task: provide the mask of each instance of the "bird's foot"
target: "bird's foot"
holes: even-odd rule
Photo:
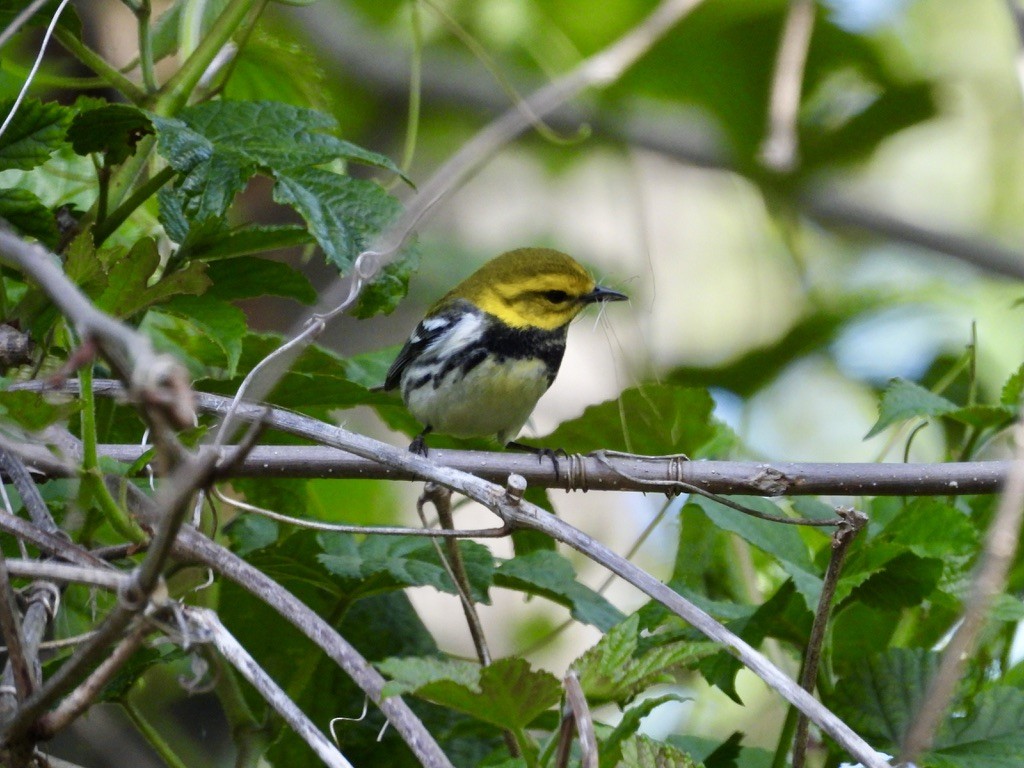
[[[538,460],[541,464],[546,457],[552,462],[555,481],[558,482],[560,478],[560,471],[559,458],[568,458],[567,452],[563,449],[559,448],[555,449],[531,446],[513,441],[506,444],[506,448],[532,453],[538,456]]]
[[[413,453],[424,457],[428,457],[428,449],[425,440],[425,436],[421,434],[416,437],[410,444],[408,450]]]

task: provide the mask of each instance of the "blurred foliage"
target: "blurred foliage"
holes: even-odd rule
[[[287,338],[262,321],[265,297],[308,308],[319,298],[311,274],[351,277],[354,261],[401,215],[401,199],[480,125],[480,113],[507,107],[488,68],[522,92],[570,69],[629,31],[655,6],[647,0],[429,0],[412,11],[410,0],[324,0],[327,11],[252,3],[233,29],[221,22],[245,0],[174,1],[152,22],[150,43],[164,88],[150,91],[87,46],[105,11],[68,7],[37,79],[0,138],[0,216],[21,235],[51,249],[84,295],[185,362],[199,390],[233,396],[249,372]],[[999,453],[1024,391],[1017,315],[994,335],[918,344],[912,371],[886,365],[891,346],[906,345],[892,310],[918,304],[956,312],[1013,307],[998,287],[969,275],[897,263],[892,248],[814,229],[801,217],[801,200],[839,179],[871,186],[871,167],[951,122],[961,99],[993,145],[1002,140],[1006,93],[928,63],[938,27],[957,12],[934,2],[888,3],[889,20],[874,27],[849,24],[853,1],[818,5],[794,125],[799,161],[786,173],[767,169],[761,159],[779,40],[791,5],[785,0],[705,0],[621,78],[582,97],[592,122],[570,141],[553,141],[543,130],[516,145],[542,170],[545,193],[600,154],[627,158],[669,136],[715,167],[715,182],[742,187],[764,217],[765,254],[780,251],[791,293],[764,293],[764,305],[788,319],[774,332],[753,327],[743,349],[699,363],[681,347],[701,329],[672,327],[680,348],[537,442],[574,453],[599,449],[715,460],[756,455],[744,419],[813,362],[825,362],[842,381],[878,395],[877,421],[856,435],[889,440],[884,456],[908,453],[927,437],[936,459],[963,461]],[[561,728],[561,677],[531,654],[512,652],[486,667],[445,650],[422,595],[446,594],[444,622],[461,622],[443,552],[426,538],[314,533],[221,505],[203,529],[310,605],[389,678],[385,694],[405,696],[456,766],[552,767]],[[540,534],[518,531],[504,556],[480,542],[459,542],[472,600],[490,606],[499,592],[544,605],[599,637],[569,663],[593,708],[602,766],[752,768],[788,765],[791,737],[739,677],[740,663],[654,602],[627,611],[592,585],[579,563]],[[818,679],[820,697],[878,749],[895,752],[935,673],[938,647],[957,623],[995,504],[992,496],[857,499],[871,522],[852,545],[838,581]],[[759,520],[704,496],[666,505],[674,524],[652,529],[672,556],[667,583],[753,645],[788,663],[803,656],[831,552],[830,531]],[[197,592],[195,569],[177,562],[167,584],[174,598],[208,606],[320,728],[337,717],[340,749],[356,765],[413,766],[416,759],[375,708],[358,718],[363,696],[351,679],[261,600],[229,581]],[[1024,565],[1018,558],[932,749],[917,764],[942,768],[1007,768],[1024,756],[1024,664],[1014,640],[1024,616]],[[48,426],[103,443],[139,442],[145,428],[130,406],[9,390],[16,380],[67,372],[81,341],[35,284],[5,267],[0,294],[4,317],[34,339],[37,357],[4,378],[0,414],[11,440],[49,440]],[[324,420],[373,418],[409,436],[421,429],[395,396],[378,390],[398,348],[382,343],[358,355],[312,345],[265,398],[272,404]],[[407,523],[410,504],[389,482],[252,478],[231,482],[231,492],[249,503],[300,517],[363,524]],[[223,669],[213,686],[241,748],[271,766],[309,765],[314,755],[232,671]],[[405,247],[365,291],[351,314],[362,319],[396,310],[418,268],[445,287],[478,249],[452,231],[420,266],[416,245]],[[62,530],[84,547],[124,543],[95,494],[63,479],[39,488]],[[142,650],[105,689],[101,699],[125,703],[145,696],[147,679],[184,671],[194,649]],[[0,74],[0,114],[8,116],[55,3],[46,4],[9,44]],[[90,631],[115,599],[71,585],[53,627],[58,638]],[[720,715],[712,735],[683,720],[667,738],[654,739],[645,717],[689,696]],[[748,508],[779,517],[832,518],[834,499],[743,500]],[[520,616],[502,616],[501,632],[539,648],[552,644],[559,631],[523,630]],[[409,53],[425,72],[424,102],[408,121]],[[810,764],[835,768],[849,756],[823,736]],[[1007,188],[1020,184],[1001,149],[984,158]],[[327,51],[309,31],[322,17],[344,20]],[[740,297],[717,296],[709,325],[737,311]],[[527,500],[563,513],[561,496],[530,488]],[[990,190],[957,189],[959,207],[997,195]],[[871,371],[851,363],[851,338],[867,349]],[[23,4],[0,0],[0,28],[10,23]],[[990,43],[1014,90],[1011,54]],[[879,261],[898,275],[882,287],[871,277]],[[705,695],[699,677],[745,709]],[[1020,213],[1010,193],[987,210]],[[440,437],[431,446],[495,447]],[[519,202],[541,192],[509,187],[504,193]],[[666,174],[684,175],[664,144]],[[415,138],[415,157],[401,160],[405,135]],[[70,656],[62,650],[46,662],[49,675]],[[137,38],[132,14],[128,31],[111,22],[111,33]],[[229,61],[212,59],[229,41],[237,47]],[[662,291],[654,301],[683,304],[689,299]],[[133,550],[117,563],[128,569],[142,557]],[[629,531],[622,502],[615,525]],[[295,442],[272,432],[265,443]]]

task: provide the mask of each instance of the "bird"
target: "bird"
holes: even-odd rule
[[[543,454],[551,452],[514,442],[539,400],[555,380],[565,351],[569,324],[589,304],[627,300],[627,295],[597,284],[584,267],[567,254],[550,248],[529,247],[508,251],[491,260],[443,296],[417,325],[387,372],[383,390],[399,390],[408,410],[424,427],[409,447],[412,452],[427,455],[426,436],[433,432],[459,437],[495,436],[503,446]]]

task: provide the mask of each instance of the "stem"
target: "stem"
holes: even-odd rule
[[[145,717],[136,705],[126,699],[121,702],[125,713],[139,732],[169,768],[189,768]]]
[[[170,166],[166,166],[141,184],[130,196],[105,218],[100,218],[98,212],[96,226],[94,230],[94,243],[98,247],[123,224],[125,220],[147,200],[175,176],[177,172]]]
[[[140,67],[144,86],[147,92],[152,93],[159,89],[155,73],[152,46],[152,41],[150,24],[151,12],[151,0],[141,0],[137,8],[133,9],[138,23]]]
[[[145,105],[148,97],[146,93],[94,51],[86,45],[67,29],[58,26],[54,34],[57,40],[84,65],[93,71],[104,80],[106,84],[118,91],[127,99],[137,106]]]
[[[246,15],[257,4],[264,6],[267,0],[229,0],[228,4],[203,39],[177,72],[164,84],[152,109],[158,114],[166,116],[175,114],[187,104],[189,97],[220,50],[231,38]]]
[[[104,482],[98,459],[95,417],[95,400],[92,388],[92,367],[90,363],[85,365],[79,370],[80,396],[83,406],[81,413],[81,428],[83,448],[83,458],[81,478],[84,487],[90,494],[102,511],[106,519],[118,534],[135,543],[140,543],[146,540],[146,535],[124,510],[114,500]]]

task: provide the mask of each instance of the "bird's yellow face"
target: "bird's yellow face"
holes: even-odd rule
[[[578,315],[587,304],[601,301],[626,299],[623,294],[598,286],[582,266],[566,254],[549,249],[525,248],[503,254],[489,262],[446,295],[440,304],[461,298],[471,301],[478,307],[511,326],[519,328],[531,327],[552,330],[565,326]]]

